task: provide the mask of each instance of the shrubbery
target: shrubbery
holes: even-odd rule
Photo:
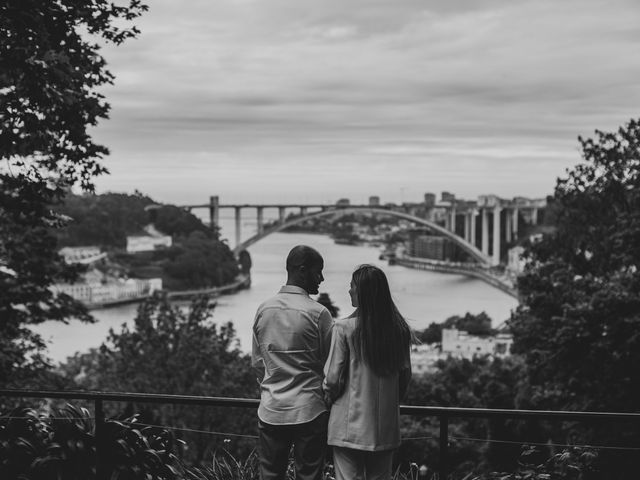
[[[97,455],[96,450],[95,421],[90,412],[84,408],[69,405],[46,415],[32,408],[19,408],[0,418],[0,479],[22,479],[45,480],[53,479],[76,480],[87,480],[96,478]],[[136,425],[136,416],[119,421],[114,419],[105,421],[101,449],[101,464],[105,471],[105,477],[114,480],[154,479],[167,480],[176,478],[181,467],[177,456],[179,445],[169,430],[148,427],[143,428]]]

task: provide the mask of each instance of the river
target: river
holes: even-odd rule
[[[340,309],[340,315],[348,315],[351,309],[348,292],[351,273],[355,266],[364,263],[373,263],[383,268],[387,274],[394,299],[398,307],[414,329],[424,329],[432,322],[438,323],[453,315],[463,315],[467,312],[476,313],[485,312],[491,317],[495,327],[507,319],[518,303],[515,299],[479,280],[462,276],[414,270],[399,266],[390,266],[378,259],[379,249],[366,246],[337,245],[328,236],[322,235],[295,233],[276,233],[265,238],[248,249],[253,261],[251,289],[220,297],[214,312],[213,321],[219,324],[230,320],[236,328],[240,349],[250,352],[253,316],[258,305],[276,292],[286,279],[284,264],[286,256],[291,247],[297,244],[307,244],[321,252],[325,260],[324,276],[325,280],[320,286],[320,292],[326,292]],[[55,362],[61,362],[78,351],[84,351],[100,345],[106,338],[110,328],[119,331],[123,322],[131,325],[137,309],[136,303],[91,312],[98,321],[93,324],[82,324],[74,320],[67,325],[57,322],[46,322],[35,329],[48,341],[49,355]]]

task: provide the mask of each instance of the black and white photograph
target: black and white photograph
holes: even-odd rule
[[[0,0],[0,480],[628,480],[640,478],[640,7],[637,0],[324,0]]]

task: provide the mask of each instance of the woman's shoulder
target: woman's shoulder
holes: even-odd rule
[[[356,317],[353,315],[352,315],[336,320],[335,323],[334,328],[340,329],[346,333],[350,332],[354,330],[356,325]]]

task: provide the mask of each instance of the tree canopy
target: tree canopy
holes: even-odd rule
[[[529,267],[518,283],[522,304],[509,323],[514,335],[513,351],[524,355],[530,370],[532,385],[556,407],[590,410],[615,410],[637,411],[640,400],[640,249],[640,122],[632,121],[616,132],[608,133],[597,131],[595,139],[580,139],[584,161],[557,182],[553,201],[557,204],[555,233],[528,248]]]
[[[448,329],[453,328],[467,332],[471,335],[484,336],[494,334],[494,329],[492,329],[492,320],[484,311],[478,314],[474,314],[467,312],[464,316],[456,315],[450,317],[440,324],[436,323],[432,323],[424,330],[417,332],[418,339],[422,342],[427,344],[438,343],[442,343],[442,328]]]
[[[67,377],[75,379],[77,387],[95,390],[252,398],[258,395],[258,385],[250,363],[250,357],[239,350],[235,329],[230,322],[219,326],[211,322],[213,309],[207,297],[198,298],[187,308],[172,306],[165,297],[159,295],[142,303],[131,328],[125,325],[117,332],[112,330],[107,340],[100,348],[86,354],[78,354],[68,360],[65,370]],[[205,431],[250,434],[256,427],[254,413],[245,409],[204,408],[164,405],[156,408],[147,408],[143,411],[146,420],[161,424]],[[199,463],[210,449],[223,445],[224,438],[208,435],[189,435],[197,450],[187,455]],[[255,446],[253,441],[234,443],[234,451],[246,454]]]
[[[54,295],[48,287],[56,281],[72,279],[77,271],[66,266],[57,253],[55,238],[50,229],[64,225],[65,219],[55,212],[55,207],[74,184],[92,191],[94,177],[107,171],[99,162],[108,152],[107,148],[93,142],[88,129],[108,116],[109,106],[97,88],[113,81],[96,40],[118,44],[138,34],[135,27],[127,28],[128,24],[148,8],[138,0],[130,0],[121,6],[105,0],[86,2],[79,0],[5,0],[0,6],[0,218],[0,379],[0,383],[7,384],[45,364],[42,340],[25,326],[51,319],[64,320],[72,316],[87,318],[85,310],[67,295]]]
[[[580,139],[584,161],[568,172],[567,177],[558,180],[554,195],[556,207],[555,232],[527,248],[528,267],[518,282],[521,304],[508,323],[515,337],[512,351],[523,356],[527,367],[528,384],[522,407],[607,411],[639,411],[640,399],[640,225],[640,122],[633,120],[615,132],[596,131],[594,139]],[[595,444],[634,445],[639,439],[636,426],[605,424],[586,429],[582,439]],[[607,478],[629,478],[637,473],[637,460],[623,450],[604,451],[601,457],[607,471],[617,473]]]

